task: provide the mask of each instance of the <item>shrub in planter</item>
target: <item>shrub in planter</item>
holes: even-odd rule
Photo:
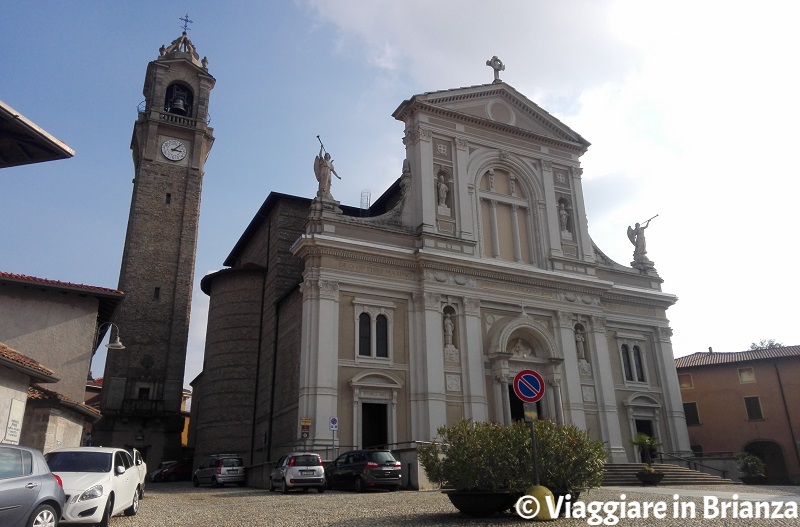
[[[540,478],[541,484],[548,488],[555,494],[563,494],[570,493],[574,495],[582,490],[599,487],[602,483],[606,454],[603,442],[591,439],[588,433],[572,425],[559,425],[550,420],[542,420],[535,423]]]
[[[463,420],[455,426],[438,428],[439,442],[420,446],[418,450],[420,462],[429,478],[462,493],[508,493],[513,498],[523,494],[534,484],[530,430],[524,422],[517,422],[508,427],[488,422],[474,423],[468,420]],[[563,493],[575,493],[601,484],[606,456],[602,441],[593,441],[587,433],[572,425],[560,426],[552,421],[536,421],[537,448],[539,463],[540,484]]]
[[[757,484],[766,482],[766,464],[759,458],[751,453],[743,452],[735,457],[737,464],[737,468],[741,474],[741,479],[744,484]]]

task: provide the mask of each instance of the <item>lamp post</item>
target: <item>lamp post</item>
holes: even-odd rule
[[[97,330],[99,334],[104,326],[110,325],[112,329],[111,330],[111,336],[109,339],[109,343],[105,345],[108,349],[115,350],[124,350],[125,346],[121,342],[119,336],[119,329],[117,325],[111,322],[107,322],[100,325]],[[115,335],[114,328],[116,328],[116,333]]]

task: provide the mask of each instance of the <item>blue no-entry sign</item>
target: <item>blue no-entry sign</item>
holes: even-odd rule
[[[534,403],[538,401],[543,397],[545,390],[545,384],[541,375],[537,372],[533,370],[521,370],[515,377],[513,383],[513,388],[515,393],[520,400],[526,403]]]

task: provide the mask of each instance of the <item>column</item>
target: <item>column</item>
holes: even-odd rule
[[[597,402],[602,435],[607,450],[613,463],[628,463],[627,454],[623,445],[622,438],[620,417],[617,408],[616,393],[610,364],[612,360],[606,338],[606,318],[599,316],[591,316],[591,323],[592,329],[586,340],[591,339],[597,358],[593,363]]]
[[[671,342],[672,330],[668,327],[657,327],[655,344],[656,348],[653,353],[654,360],[660,386],[662,387],[664,412],[663,417],[669,443],[668,445],[673,451],[680,452],[684,455],[691,455],[691,449],[677,374],[674,364],[674,357]]]
[[[488,401],[484,372],[484,355],[482,345],[483,341],[481,329],[480,308],[480,301],[476,299],[464,298],[463,303],[464,307],[463,324],[463,338],[460,345],[463,385],[465,404],[465,416],[477,422],[489,420]]]
[[[303,324],[300,355],[299,416],[312,418],[309,442],[311,446],[330,444],[328,423],[329,417],[337,415],[338,383],[338,282],[322,279],[306,278],[303,284]]]
[[[497,213],[496,209],[497,205],[497,200],[490,200],[490,216],[492,243],[492,248],[493,254],[492,256],[496,258],[500,256],[499,234],[497,220]]]
[[[566,400],[561,402],[565,423],[573,424],[579,428],[586,429],[586,424],[577,357],[574,334],[574,322],[572,314],[565,312],[558,312],[556,320],[557,324],[557,336],[560,340],[564,358],[563,369],[563,377],[560,383],[565,385],[564,396]]]
[[[520,262],[522,259],[521,253],[520,236],[518,220],[518,205],[512,205],[512,234],[514,253],[515,261]]]
[[[422,440],[432,439],[436,434],[437,428],[446,424],[446,396],[444,380],[444,341],[442,329],[441,294],[428,292],[421,295],[414,295],[415,306],[416,336],[410,355],[411,381],[410,393],[412,412],[412,438]]]

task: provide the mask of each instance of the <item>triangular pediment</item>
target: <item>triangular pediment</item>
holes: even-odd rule
[[[590,144],[577,133],[506,83],[502,82],[490,84],[433,92],[417,95],[405,102],[395,111],[394,116],[402,120],[406,110],[415,105],[441,110],[457,118],[461,116],[469,120],[498,125],[555,141],[569,143],[586,148]]]

